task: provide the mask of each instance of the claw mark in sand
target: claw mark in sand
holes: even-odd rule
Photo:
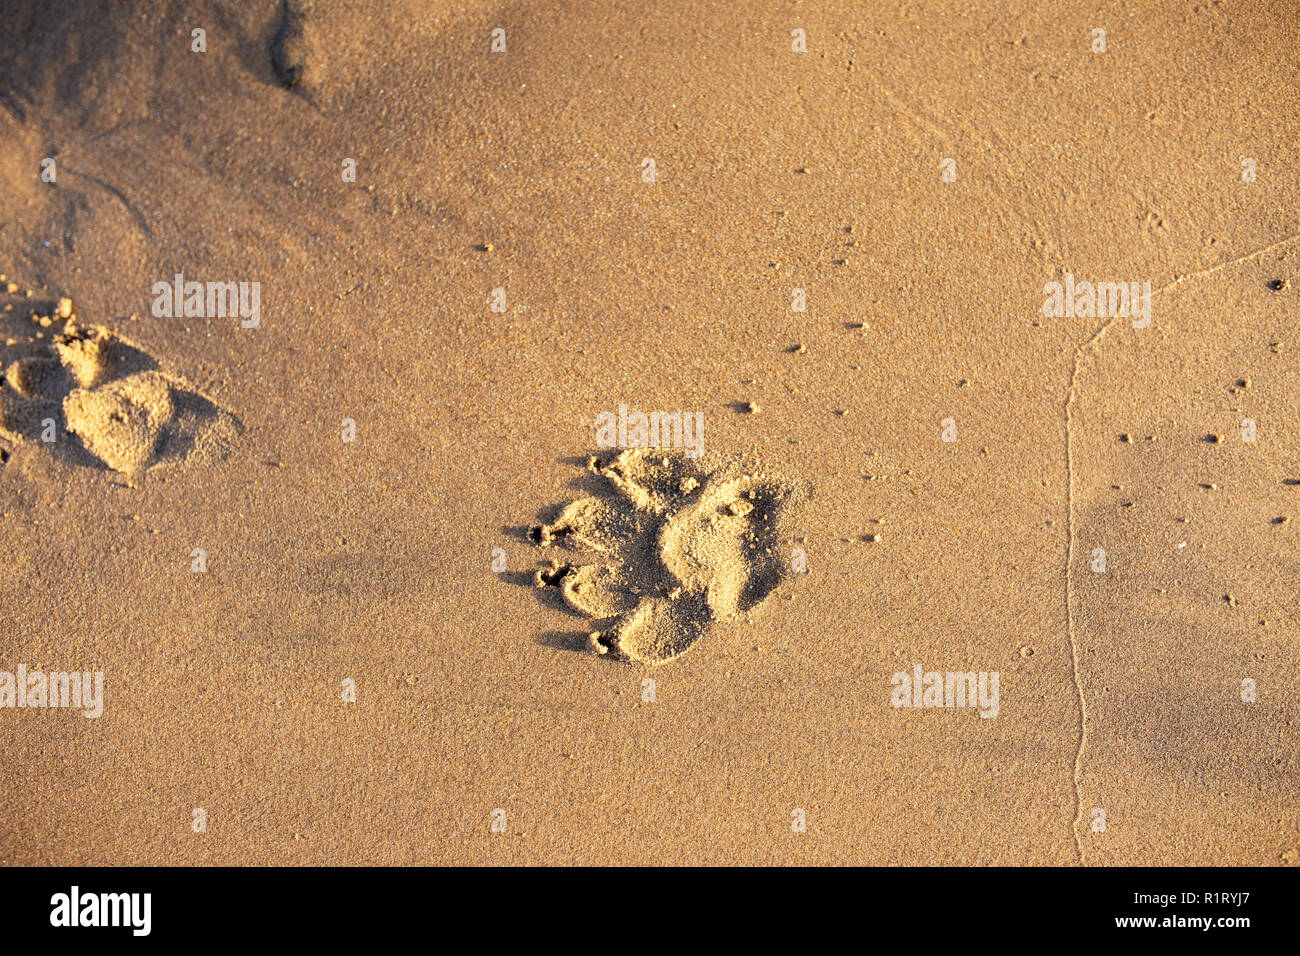
[[[540,547],[571,541],[597,552],[603,563],[577,566],[556,561],[536,574],[538,587],[559,587],[566,603],[576,612],[603,623],[589,638],[592,650],[634,662],[658,664],[678,658],[716,623],[757,607],[792,572],[780,548],[782,528],[793,507],[812,495],[808,486],[784,480],[743,462],[642,449],[625,451],[606,466],[593,458],[588,467],[607,482],[608,494],[581,498],[568,505],[554,523],[533,527],[529,538]]]

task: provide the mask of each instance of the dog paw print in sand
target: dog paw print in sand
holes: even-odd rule
[[[62,332],[5,351],[18,354],[0,363],[0,438],[11,444],[38,442],[79,459],[83,452],[99,463],[136,481],[155,465],[224,456],[242,428],[239,421],[181,379],[161,371],[148,353],[101,327],[79,327],[67,308],[67,322]]]
[[[532,527],[528,536],[539,547],[563,546],[595,552],[596,560],[581,565],[555,559],[535,575],[538,588],[558,588],[570,609],[599,623],[588,639],[592,649],[634,662],[657,664],[678,658],[714,625],[755,608],[790,574],[789,556],[782,551],[783,527],[795,506],[809,495],[808,488],[735,461],[706,456],[695,458],[654,449],[627,450],[606,465],[593,458],[588,466],[601,480],[601,491],[570,503],[553,523]]]

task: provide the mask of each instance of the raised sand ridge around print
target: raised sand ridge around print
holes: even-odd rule
[[[42,443],[58,451],[65,448],[64,436],[75,436],[76,443],[94,460],[135,480],[157,465],[224,456],[242,428],[238,420],[180,378],[161,371],[156,361],[142,349],[102,327],[80,327],[69,313],[64,329],[48,341],[38,340],[6,348],[0,367],[0,444]]]
[[[599,562],[581,565],[554,560],[535,575],[538,587],[559,587],[569,608],[600,623],[589,639],[592,650],[634,662],[660,664],[681,656],[715,624],[751,610],[767,598],[790,573],[790,560],[781,550],[782,529],[795,506],[811,494],[807,486],[777,477],[741,461],[640,449],[625,451],[606,465],[592,458],[588,468],[603,479],[602,493],[581,498],[568,505],[554,522],[533,527],[529,536],[537,546],[576,545],[596,552]]]

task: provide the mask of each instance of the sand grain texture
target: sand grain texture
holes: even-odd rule
[[[14,0],[0,29],[0,274],[0,428],[0,667],[103,669],[104,716],[0,708],[0,864],[340,863],[1289,864],[1300,862],[1300,485],[1298,55],[1292,8],[1274,3],[689,3],[471,2]],[[620,406],[702,412],[708,462],[761,458],[762,479],[632,454],[619,474],[586,473],[597,416]],[[999,714],[891,707],[891,677],[914,666],[1001,673]],[[1043,287],[1069,273],[1080,279],[1152,282],[1152,325],[1042,315]],[[153,283],[259,281],[262,321],[151,314]],[[541,551],[526,530],[559,521],[575,530]],[[591,631],[631,660],[621,667],[589,652]]]

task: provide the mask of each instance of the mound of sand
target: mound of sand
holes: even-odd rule
[[[780,552],[781,529],[793,506],[809,494],[806,487],[717,456],[695,458],[654,449],[627,450],[606,466],[593,459],[589,467],[606,481],[609,495],[584,497],[568,505],[555,522],[533,528],[530,537],[542,547],[567,539],[598,552],[606,563],[577,566],[556,561],[535,576],[538,587],[560,587],[566,603],[580,614],[603,622],[603,628],[590,634],[591,647],[600,654],[612,652],[630,661],[657,664],[679,657],[717,621],[729,619],[760,604],[785,579],[792,562]]]

